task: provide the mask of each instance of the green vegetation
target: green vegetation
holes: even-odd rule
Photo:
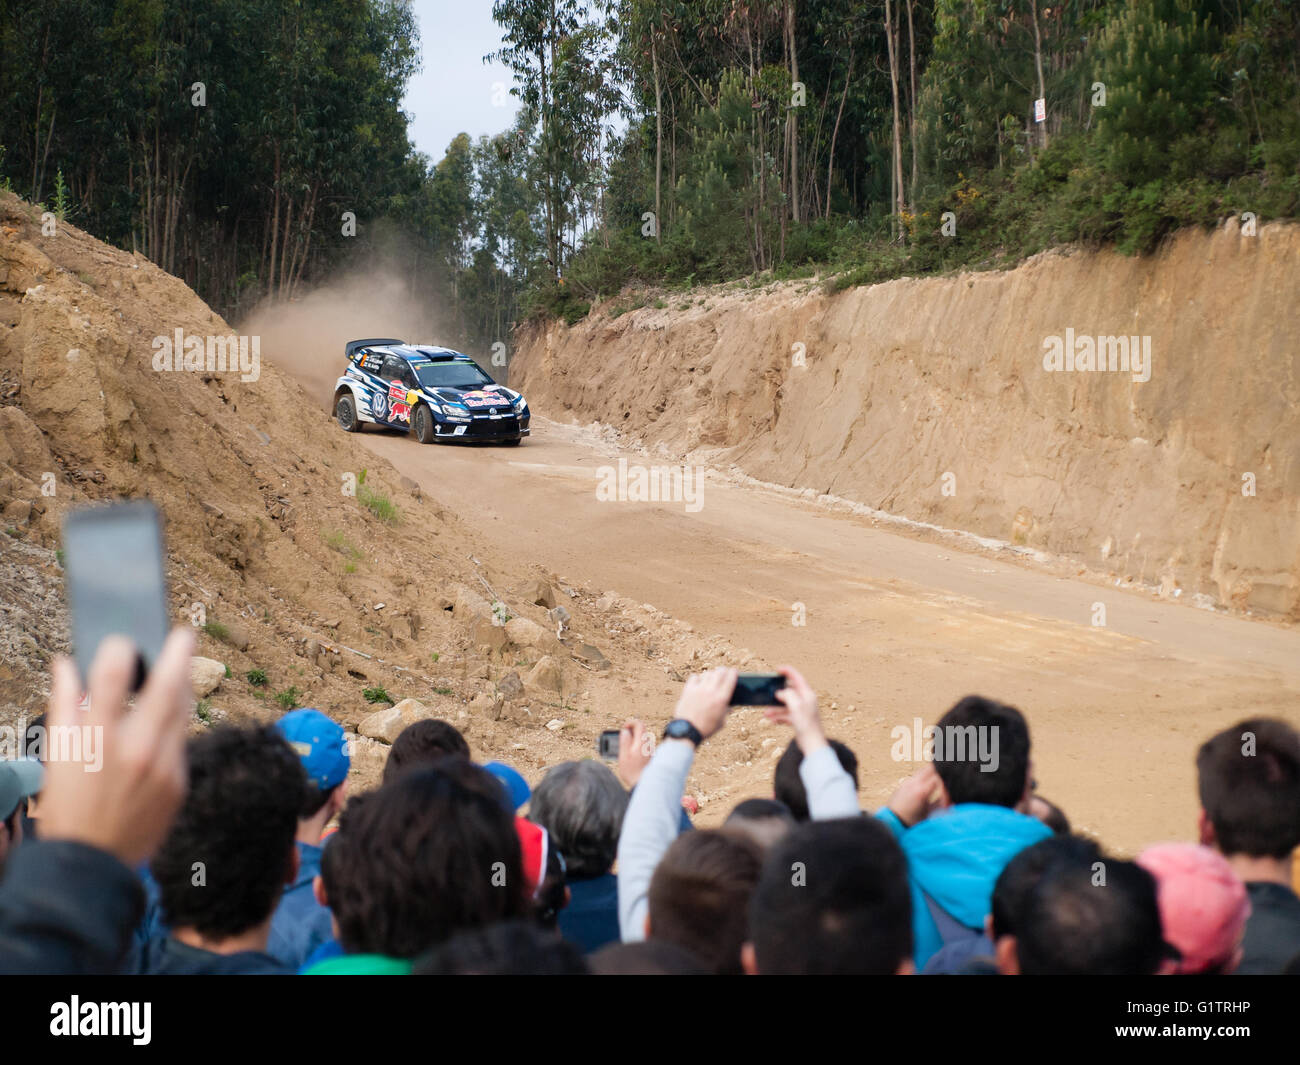
[[[278,692],[274,696],[274,700],[283,710],[287,711],[300,707],[303,694],[297,686],[291,686]]]
[[[440,695],[453,695],[453,689],[449,687],[433,687],[433,692]]]
[[[268,682],[268,677],[266,671],[260,668],[253,668],[245,673],[245,678],[250,685],[254,687],[261,688],[266,686]]]
[[[364,688],[362,693],[367,702],[372,704],[381,703],[386,703],[392,706],[396,702],[382,686]]]
[[[1083,0],[1051,6],[1031,0],[494,0],[500,60],[512,72],[520,107],[512,127],[494,137],[455,136],[437,163],[412,150],[398,101],[417,63],[416,23],[408,5],[378,0],[339,5],[243,0],[14,0],[0,11],[0,182],[36,204],[46,199],[97,236],[142,253],[191,284],[231,321],[262,299],[289,299],[339,265],[385,249],[417,300],[445,309],[445,339],[482,354],[528,315],[575,322],[609,299],[612,318],[636,306],[683,307],[699,284],[819,278],[835,288],[910,274],[999,266],[1066,241],[1150,251],[1176,228],[1250,214],[1256,224],[1300,213],[1300,5],[1286,0]],[[382,521],[397,520],[389,499],[357,495]]]
[[[327,547],[353,561],[361,559],[364,553],[341,531],[334,531],[322,535]]]
[[[212,705],[210,700],[205,698],[199,700],[196,704],[195,712],[198,719],[206,725],[211,726],[213,722],[212,709]]]
[[[382,521],[387,524],[396,524],[400,517],[400,513],[396,504],[386,495],[374,491],[363,485],[358,485],[357,498],[360,503]]]
[[[206,622],[202,627],[202,631],[206,634],[220,641],[225,642],[229,636],[229,632],[226,626],[214,620]]]

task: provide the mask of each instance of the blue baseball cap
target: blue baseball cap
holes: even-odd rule
[[[298,755],[312,784],[324,792],[335,787],[346,779],[350,766],[344,729],[317,709],[301,708],[284,715],[275,725]]]
[[[22,800],[40,792],[43,783],[44,767],[37,760],[19,759],[0,762],[0,820],[7,820],[15,811]]]
[[[522,775],[515,769],[503,763],[494,761],[484,764],[482,768],[489,772],[501,782],[508,796],[509,809],[512,813],[516,811],[528,801],[531,795],[531,789]]]

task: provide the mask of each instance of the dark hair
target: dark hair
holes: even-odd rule
[[[729,824],[735,821],[746,821],[772,819],[794,824],[796,819],[785,803],[775,799],[752,798],[739,802],[728,815],[723,824]]]
[[[1155,877],[1133,862],[1104,858],[1091,858],[1081,851],[1051,863],[1025,901],[1014,925],[1020,972],[1026,975],[1154,975],[1169,950],[1163,940]]]
[[[1300,735],[1289,725],[1277,719],[1256,718],[1243,721],[1211,738],[1199,750],[1196,758],[1200,802],[1214,828],[1218,849],[1226,855],[1241,854],[1257,857],[1284,858],[1300,844]]]
[[[412,959],[458,932],[530,914],[520,847],[512,816],[500,802],[498,782],[487,772],[461,759],[449,758],[432,768],[408,770],[376,791],[351,799],[340,817],[339,828],[323,851],[321,869],[329,906],[338,925],[340,942],[347,953],[374,953]]]
[[[760,848],[745,834],[723,829],[683,832],[667,849],[651,877],[648,895],[650,938],[675,943],[698,957],[712,973],[741,974],[740,950],[747,937],[746,919],[748,902],[759,876],[762,859]]]
[[[804,756],[795,741],[791,740],[787,748],[778,761],[775,772],[774,785],[775,798],[786,806],[798,823],[807,822],[810,818],[806,792],[799,771]],[[829,740],[830,744],[844,770],[851,775],[856,790],[858,784],[858,758],[848,746],[837,740]]]
[[[550,769],[532,793],[528,818],[547,829],[553,843],[564,856],[569,877],[573,880],[588,879],[608,873],[614,862],[628,796],[611,770],[599,762],[587,760],[564,762]]]
[[[343,781],[331,788],[323,789],[317,787],[308,780],[304,793],[304,799],[299,811],[299,820],[307,820],[318,814],[339,788],[343,786]]]
[[[1072,834],[1072,828],[1068,818],[1062,809],[1041,795],[1034,794],[1033,799],[1047,807],[1046,814],[1039,819],[1044,824],[1051,829],[1055,836],[1068,836]]]
[[[707,975],[708,971],[703,963],[691,953],[678,945],[657,939],[625,943],[616,942],[609,944],[588,957],[592,972],[598,975]]]
[[[468,743],[457,729],[446,721],[435,719],[423,719],[406,726],[398,735],[392,745],[382,775],[382,783],[387,784],[399,773],[415,767],[427,767],[448,756],[460,757],[469,760],[470,750]]]
[[[554,934],[546,932],[529,922],[514,920],[457,933],[413,967],[413,975],[583,975],[589,973],[586,962],[579,950]]]
[[[270,917],[291,874],[299,812],[308,780],[297,755],[278,731],[271,727],[237,728],[223,725],[189,741],[189,783],[187,796],[170,832],[149,866],[159,886],[164,922],[172,928],[192,928],[206,937],[230,937],[247,931]]]
[[[565,864],[563,857],[548,836],[548,844],[546,848],[546,868],[533,900],[535,920],[542,929],[552,930],[556,929],[560,912],[568,905],[568,891]]]
[[[991,910],[994,939],[1015,934],[1016,925],[1030,895],[1050,867],[1059,862],[1086,864],[1089,868],[1101,858],[1099,845],[1085,837],[1067,836],[1050,837],[1023,849],[1012,857],[996,880],[991,899]]]
[[[810,822],[794,829],[770,850],[751,904],[750,923],[758,969],[762,974],[893,975],[912,952],[912,909],[906,859],[888,827],[872,817]]]
[[[966,696],[940,718],[937,727],[946,742],[935,745],[934,765],[953,804],[976,803],[1014,807],[1024,797],[1029,769],[1030,737],[1026,720],[1016,708],[978,696]],[[997,742],[997,769],[986,772],[984,764],[970,753],[979,750],[976,739],[979,729],[988,729]]]

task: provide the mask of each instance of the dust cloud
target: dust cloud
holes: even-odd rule
[[[442,328],[442,316],[434,305],[423,297],[412,295],[409,284],[388,267],[359,269],[317,286],[306,295],[287,302],[260,305],[238,325],[241,335],[260,336],[262,355],[271,363],[298,380],[313,399],[329,410],[334,383],[344,370],[344,344],[349,340],[372,337],[398,338],[409,342],[455,346],[456,334]]]

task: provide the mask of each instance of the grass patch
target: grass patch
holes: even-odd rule
[[[448,687],[433,687],[433,692],[440,695],[453,695],[453,689]]]
[[[277,704],[283,709],[287,711],[298,707],[301,703],[302,693],[297,686],[291,686],[276,693],[274,697]]]
[[[381,703],[386,703],[393,706],[396,702],[383,686],[367,687],[362,690],[362,694],[368,703],[374,704]]]
[[[195,708],[196,716],[206,725],[210,726],[213,724],[212,705],[209,699],[204,698],[198,701]]]
[[[395,524],[400,518],[399,507],[387,496],[362,485],[358,487],[357,498],[360,503],[380,520],[387,524]]]
[[[351,560],[360,560],[363,556],[362,551],[341,531],[337,530],[323,534],[323,540],[327,547]]]
[[[206,634],[220,641],[225,642],[229,636],[229,631],[224,625],[217,621],[208,621],[202,627],[202,631]]]
[[[268,677],[266,671],[260,668],[253,668],[245,673],[245,678],[251,686],[260,688],[266,686],[268,682]]]

